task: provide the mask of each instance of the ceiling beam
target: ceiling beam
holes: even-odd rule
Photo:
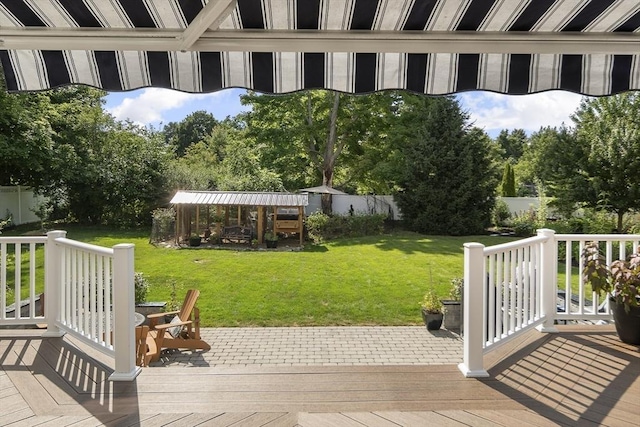
[[[360,52],[365,53],[384,52],[431,53],[516,53],[526,54],[549,53],[580,54],[638,54],[640,50],[640,33],[609,33],[473,32],[399,32],[369,31],[303,31],[220,30],[204,32],[186,51],[244,51],[267,52]],[[85,50],[124,50],[181,51],[185,41],[180,30],[139,29],[129,30],[123,29],[0,29],[0,49]]]
[[[217,30],[219,26],[229,15],[236,6],[237,0],[210,0],[185,30],[182,36],[179,49],[183,51],[188,50],[193,44],[206,30]]]

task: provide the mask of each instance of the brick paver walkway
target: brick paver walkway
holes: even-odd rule
[[[201,330],[202,337],[212,346],[211,350],[204,352],[199,350],[165,351],[160,362],[154,363],[153,366],[245,366],[254,365],[261,366],[350,365],[401,365],[456,364],[462,362],[462,338],[457,334],[443,329],[435,332],[427,331],[425,327],[404,326],[402,327],[298,327],[276,328],[206,328]]]

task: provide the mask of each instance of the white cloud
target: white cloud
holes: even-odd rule
[[[464,110],[469,111],[471,122],[491,134],[504,129],[523,129],[528,132],[536,131],[545,126],[553,126],[557,127],[564,123],[569,126],[572,124],[570,117],[576,110],[582,97],[573,93],[557,91],[526,95],[505,95],[487,92],[475,92],[460,94],[459,97]]]
[[[222,92],[206,94],[191,94],[172,90],[156,88],[148,88],[139,91],[131,92],[131,96],[125,96],[118,104],[111,107],[107,107],[107,111],[111,114],[118,120],[123,120],[128,119],[138,124],[143,125],[156,124],[167,121],[165,116],[172,111],[186,107],[192,102],[216,98],[221,96]]]

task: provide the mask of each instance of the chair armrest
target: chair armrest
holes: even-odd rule
[[[170,311],[172,312],[156,313],[149,314],[148,313],[147,318],[151,319],[154,318],[159,318],[164,316],[165,315],[177,314],[181,311]]]
[[[167,323],[156,325],[155,328],[157,330],[161,330],[171,328],[177,326],[181,326],[190,324],[193,322],[190,320],[186,321],[184,321],[172,323]]]

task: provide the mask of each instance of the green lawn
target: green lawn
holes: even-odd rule
[[[389,235],[340,240],[317,246],[308,245],[303,252],[241,251],[198,249],[170,249],[154,247],[148,243],[148,231],[129,231],[68,226],[68,238],[106,246],[129,241],[136,245],[135,270],[145,273],[151,283],[149,301],[166,301],[170,299],[172,280],[178,284],[180,299],[188,288],[201,289],[199,305],[204,326],[241,326],[408,325],[421,323],[418,302],[431,282],[442,297],[447,296],[450,278],[463,274],[463,258],[462,243],[470,241],[479,241],[488,245],[502,243],[509,239],[488,236],[456,237],[426,236],[406,232]]]
[[[426,236],[408,232],[340,240],[316,246],[308,244],[304,251],[244,251],[197,249],[169,249],[156,247],[148,243],[148,230],[120,230],[108,228],[68,225],[60,228],[67,229],[69,238],[109,247],[126,241],[135,244],[135,270],[144,273],[151,283],[148,301],[170,301],[172,281],[178,284],[178,299],[182,298],[187,288],[201,289],[199,305],[204,326],[245,326],[408,325],[421,323],[418,304],[429,285],[433,284],[441,297],[447,297],[450,279],[463,275],[463,242],[478,241],[490,246],[514,239],[485,236],[446,237],[442,236]],[[559,284],[564,285],[564,265],[559,264]],[[573,289],[577,294],[577,269],[574,268]],[[20,234],[26,230],[20,228],[4,233],[8,235]]]

